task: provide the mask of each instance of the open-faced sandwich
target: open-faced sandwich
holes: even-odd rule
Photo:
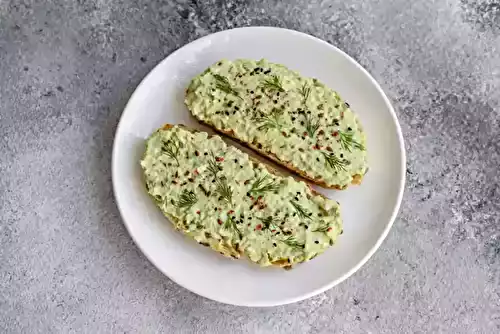
[[[185,101],[188,108],[197,119],[218,131],[234,138],[269,158],[321,186],[338,189],[345,189],[350,183],[359,184],[367,170],[366,140],[360,123],[348,104],[334,91],[315,79],[307,78],[281,65],[266,61],[238,60],[233,61],[221,60],[193,79],[187,90]]]
[[[167,125],[152,134],[147,141],[146,151],[141,162],[147,190],[163,213],[169,218],[176,228],[200,243],[228,257],[239,258],[243,255],[262,266],[276,266],[290,268],[295,264],[309,260],[323,252],[334,243],[342,228],[338,203],[317,193],[306,184],[293,178],[278,175],[267,166],[253,159],[235,147],[229,146],[219,137],[177,126]]]

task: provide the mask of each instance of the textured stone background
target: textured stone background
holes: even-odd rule
[[[499,333],[500,325],[500,0],[465,0],[241,1],[225,1],[83,0],[70,1],[0,0],[0,333],[108,332],[152,333]],[[321,38],[345,50],[370,71],[383,86],[396,108],[405,135],[408,153],[408,184],[399,218],[386,241],[372,259],[350,279],[326,293],[294,305],[265,309],[247,309],[218,304],[194,295],[168,280],[143,257],[125,231],[114,203],[110,180],[110,154],[115,128],[126,101],[142,77],[172,51],[201,36],[227,28],[251,25],[271,25],[299,30]]]

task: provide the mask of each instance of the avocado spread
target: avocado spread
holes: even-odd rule
[[[290,267],[294,264],[308,260],[323,252],[334,243],[341,230],[340,209],[338,203],[314,192],[309,186],[290,177],[279,176],[270,172],[264,164],[257,162],[235,147],[229,146],[218,136],[210,137],[207,133],[191,131],[183,127],[175,126],[160,129],[153,133],[147,141],[146,151],[141,162],[147,190],[158,206],[177,228],[200,243],[228,256],[238,258],[244,254],[252,261],[264,266],[275,265],[282,267]]]
[[[263,60],[257,61],[240,59],[235,61],[221,60],[193,79],[188,87],[185,102],[192,114],[201,121],[214,127],[219,131],[227,133],[273,158],[284,165],[321,185],[341,189],[352,183],[359,183],[367,170],[366,139],[356,116],[351,110],[349,104],[341,99],[337,93],[315,79],[304,77],[284,66]]]

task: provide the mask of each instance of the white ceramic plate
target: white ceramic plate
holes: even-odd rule
[[[337,48],[312,36],[289,30],[266,27],[250,27],[224,31],[201,38],[183,47],[170,55],[151,71],[138,87],[125,108],[116,133],[113,151],[112,172],[115,197],[125,225],[135,242],[153,264],[173,281],[197,294],[224,303],[249,306],[270,306],[295,302],[313,296],[330,288],[347,278],[363,265],[379,246],[387,234],[395,218],[402,198],[405,176],[405,155],[402,135],[395,113],[387,98],[373,78],[355,61]],[[170,223],[161,213],[147,194],[142,179],[142,171],[139,162],[144,151],[146,138],[165,123],[182,124],[202,129],[191,117],[183,102],[186,87],[191,79],[217,61],[223,59],[245,58],[264,59],[283,64],[308,76],[317,78],[339,92],[358,115],[367,135],[370,169],[361,186],[352,186],[345,191],[320,191],[341,203],[344,223],[344,232],[337,244],[320,256],[289,271],[275,268],[261,268],[245,260],[227,259],[174,231]]]

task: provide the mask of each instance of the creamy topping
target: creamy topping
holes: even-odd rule
[[[222,60],[211,67],[192,81],[188,89],[185,102],[195,117],[214,126],[219,130],[230,131],[238,139],[255,145],[260,149],[273,154],[281,161],[303,172],[310,178],[330,186],[344,187],[351,183],[355,175],[362,176],[367,172],[367,166],[364,134],[355,115],[337,93],[315,79],[305,78],[281,65],[265,61],[238,60],[232,61]]]
[[[299,182],[290,177],[283,177],[271,174],[263,164],[251,161],[248,155],[233,147],[226,145],[219,136],[210,137],[205,132],[192,132],[176,126],[170,129],[157,131],[148,139],[146,152],[141,163],[144,171],[147,189],[165,215],[170,218],[176,227],[202,244],[209,246],[228,256],[238,257],[243,252],[253,261],[265,266],[285,262],[287,266],[310,259],[327,249],[341,232],[341,221],[338,203],[313,193],[304,182]]]

